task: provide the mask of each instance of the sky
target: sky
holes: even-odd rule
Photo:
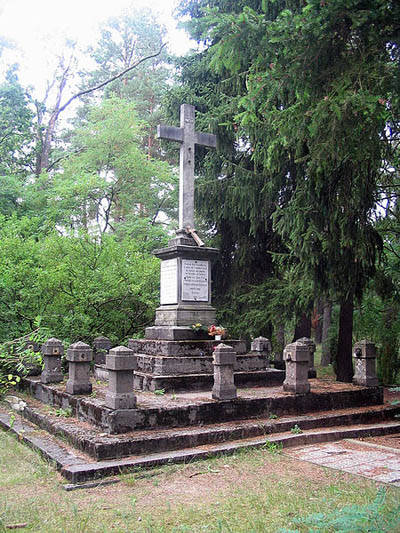
[[[0,0],[0,36],[13,41],[18,48],[3,53],[3,75],[5,63],[19,62],[20,66],[19,77],[22,85],[33,85],[39,93],[44,90],[46,80],[50,78],[57,50],[61,50],[65,39],[76,40],[82,48],[95,42],[98,25],[109,18],[120,15],[131,6],[135,8],[150,7],[160,22],[166,26],[168,33],[167,38],[169,51],[179,55],[184,53],[195,44],[190,42],[184,31],[176,29],[177,21],[173,19],[172,13],[179,0],[143,0],[71,0],[67,2],[59,0]]]

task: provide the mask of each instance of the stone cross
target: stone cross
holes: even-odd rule
[[[159,125],[157,129],[157,137],[164,139],[176,141],[181,143],[180,152],[180,174],[179,197],[179,230],[185,230],[188,228],[194,228],[194,174],[195,152],[195,144],[212,148],[216,148],[216,135],[197,132],[195,130],[195,107],[188,104],[182,104],[180,110],[180,128],[171,126]]]

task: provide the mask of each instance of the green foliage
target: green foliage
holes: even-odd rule
[[[124,231],[133,230],[138,237],[139,232],[145,235],[154,226],[159,225],[158,217],[161,210],[169,215],[173,215],[176,208],[176,198],[175,187],[177,179],[166,163],[148,157],[142,150],[141,143],[145,126],[144,122],[139,120],[134,103],[112,97],[105,100],[98,106],[91,108],[87,120],[83,126],[74,130],[71,140],[75,148],[75,153],[62,162],[62,171],[53,175],[44,174],[28,188],[25,198],[33,215],[42,216],[42,230],[51,230],[56,225],[66,228],[81,228],[91,233],[96,232],[118,231],[122,223],[129,225]]]
[[[32,344],[40,344],[49,337],[49,333],[47,329],[39,326],[36,330],[19,338],[10,341],[4,342],[0,344],[0,397],[7,393],[11,388],[17,385],[22,377],[27,375],[31,367],[41,367],[42,363],[42,358],[40,352],[34,352],[32,348]]]
[[[204,115],[203,122],[211,122],[222,139],[219,153],[209,157],[202,174],[207,175],[200,183],[199,205],[211,229],[222,236],[222,262],[216,273],[223,305],[239,317],[248,311],[238,298],[232,299],[234,285],[243,286],[242,298],[248,293],[254,305],[257,292],[265,291],[264,301],[272,301],[266,278],[288,279],[293,293],[302,284],[306,296],[296,306],[306,312],[312,300],[321,295],[350,306],[354,297],[360,298],[375,272],[383,242],[377,230],[375,208],[383,178],[383,169],[396,168],[398,157],[395,149],[398,132],[399,39],[396,24],[400,15],[397,4],[386,0],[374,0],[366,9],[363,0],[326,2],[269,1],[257,2],[251,0],[236,2],[215,0],[211,2],[181,1],[181,13],[192,16],[186,25],[193,36],[206,44],[202,53],[181,63],[186,91]],[[296,313],[291,300],[281,299],[281,314]],[[346,362],[352,347],[345,345]],[[268,252],[278,252],[273,263]],[[344,326],[341,322],[340,339],[344,339]],[[260,320],[263,307],[256,304]],[[342,358],[344,346],[337,352]]]
[[[267,440],[263,448],[272,454],[275,454],[280,453],[283,448],[283,446],[281,443],[277,443],[271,442]]]
[[[303,429],[302,431],[301,429],[297,424],[292,428],[290,429],[291,433],[296,435],[299,434],[303,433]]]
[[[162,389],[156,389],[154,392],[155,395],[161,396],[165,395],[165,390],[164,388]]]
[[[31,221],[27,219],[0,221],[0,253],[2,260],[0,267],[0,339],[6,340],[11,336],[16,337],[28,329],[33,329],[35,319],[39,316],[56,337],[69,342],[80,340],[90,341],[101,334],[122,342],[129,336],[137,334],[153,320],[153,310],[158,302],[159,272],[158,261],[147,252],[141,241],[136,239],[129,233],[121,237],[114,234],[103,234],[100,238],[86,234],[68,235],[51,234],[38,240],[28,232]],[[155,243],[148,232],[149,246]]]
[[[57,408],[55,411],[55,415],[58,417],[68,418],[72,416],[72,408],[70,407],[68,407],[64,409],[62,408]]]
[[[382,486],[378,492],[375,499],[372,503],[364,505],[352,505],[346,506],[331,513],[316,513],[304,518],[296,519],[292,521],[302,527],[307,527],[309,531],[317,533],[330,532],[338,532],[347,533],[359,532],[380,533],[383,531],[397,531],[400,526],[400,505],[395,506],[388,509],[385,505],[386,489]],[[282,528],[278,530],[281,533],[295,533],[301,531]]]

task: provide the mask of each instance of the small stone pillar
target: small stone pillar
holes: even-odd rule
[[[69,363],[69,378],[66,384],[66,391],[71,394],[90,394],[92,391],[92,386],[89,375],[90,369],[90,363],[93,358],[93,352],[89,345],[88,345],[80,341],[73,344],[67,350],[66,358]]]
[[[314,355],[316,350],[316,346],[315,342],[311,340],[312,339],[305,337],[300,338],[296,342],[300,342],[308,346],[309,350],[309,363],[308,378],[316,378],[316,372],[314,360]]]
[[[110,350],[106,357],[106,366],[109,376],[109,383],[105,398],[105,405],[111,409],[132,409],[136,407],[136,397],[133,391],[133,372],[136,368],[137,360],[132,350],[123,346],[119,346]]]
[[[64,353],[64,347],[62,341],[55,338],[50,338],[42,345],[41,349],[42,357],[43,355],[44,368],[41,374],[41,382],[46,384],[49,383],[58,383],[63,381],[62,365],[61,358]]]
[[[297,394],[309,393],[310,389],[310,385],[308,381],[309,357],[309,350],[308,346],[298,341],[286,346],[284,350],[283,357],[286,364],[286,378],[283,384],[283,390]]]
[[[265,367],[268,368],[270,367],[270,363],[269,359],[272,349],[271,343],[269,339],[261,336],[254,339],[251,344],[251,351],[265,357]]]
[[[212,391],[212,398],[219,400],[229,400],[237,398],[237,390],[234,381],[234,367],[237,358],[236,353],[230,346],[221,343],[215,348],[213,357],[214,373],[214,385]]]
[[[376,373],[376,349],[374,343],[366,340],[363,340],[356,343],[353,348],[353,357],[355,365],[355,373],[353,379],[353,384],[364,386],[378,386],[379,382]]]
[[[106,360],[106,356],[112,346],[110,339],[104,336],[100,336],[95,338],[93,342],[94,352],[94,360],[96,365],[104,365]]]

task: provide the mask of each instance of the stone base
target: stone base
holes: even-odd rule
[[[83,383],[75,381],[68,380],[66,384],[66,392],[73,395],[82,395],[91,394],[92,392],[92,384],[90,383]]]
[[[139,372],[134,372],[134,389],[138,390],[154,392],[157,390],[163,390],[167,392],[211,391],[214,385],[214,374],[197,374],[175,375],[165,376]],[[271,387],[281,385],[285,378],[285,372],[273,369],[268,369],[263,371],[235,372],[235,383],[236,387],[248,388],[257,387]]]
[[[43,371],[40,375],[41,382],[46,384],[55,383],[59,383],[63,381],[64,377],[63,373],[61,372],[49,372]],[[32,375],[36,375],[34,374],[29,374]]]
[[[305,394],[310,392],[310,385],[309,383],[297,384],[283,383],[283,390],[286,392],[290,392],[296,394]]]
[[[105,382],[108,381],[109,375],[108,371],[105,366],[105,363],[104,365],[96,364],[94,368],[94,376],[96,380]]]
[[[190,325],[200,323],[206,326],[209,326],[216,323],[216,310],[211,305],[196,303],[196,305],[192,304],[184,304],[171,305],[163,305],[156,309],[155,326],[163,327],[168,326],[174,327],[179,326],[185,326],[190,329]]]
[[[197,340],[193,339],[180,341],[175,341],[151,339],[130,339],[127,346],[137,354],[173,357],[202,356],[213,355],[214,347],[218,345],[221,341],[217,341],[208,336],[208,340]],[[233,348],[238,355],[246,353],[246,341],[230,339],[223,341]]]
[[[186,326],[154,326],[146,328],[145,333],[145,338],[149,340],[174,340],[178,341],[183,340],[209,340],[210,338],[207,332],[203,331],[195,332],[190,327]]]
[[[378,378],[374,377],[368,378],[364,378],[354,377],[353,380],[353,384],[356,385],[367,387],[375,387],[379,385],[379,381]]]
[[[105,406],[109,408],[114,410],[125,409],[134,409],[136,406],[136,396],[132,393],[122,393],[118,394],[107,391],[105,398]]]

